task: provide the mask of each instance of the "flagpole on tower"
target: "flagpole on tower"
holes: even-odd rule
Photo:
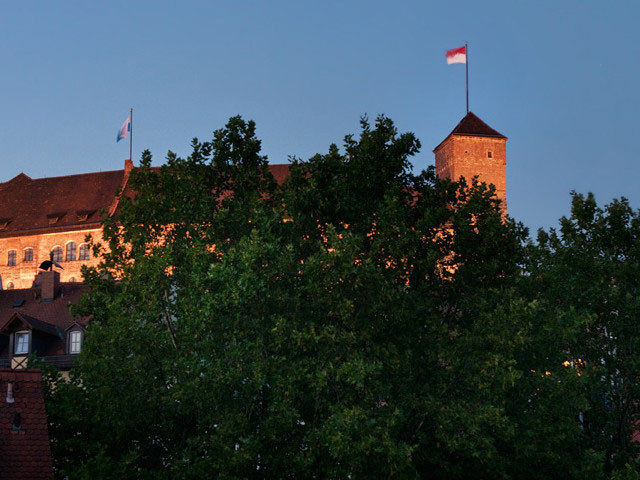
[[[466,105],[467,115],[469,112],[469,97],[468,76],[468,71],[469,57],[468,44],[469,43],[465,42],[465,51],[466,57],[465,61],[466,71]]]
[[[132,115],[133,109],[131,106],[130,113],[130,161],[132,161],[132,144],[133,128]],[[468,106],[467,109],[468,111]]]

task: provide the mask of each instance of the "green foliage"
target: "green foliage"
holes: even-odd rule
[[[501,218],[499,206],[486,184],[438,180],[432,169],[413,175],[410,159],[421,147],[413,134],[398,134],[391,120],[380,116],[373,125],[363,118],[359,136],[346,136],[342,153],[336,145],[306,161],[294,160],[286,183],[277,186],[260,151],[254,124],[235,117],[208,142],[193,141],[193,153],[184,160],[169,152],[167,165],[152,169],[149,151],[129,179],[136,198],[124,199],[117,220],[105,219],[101,267],[84,271],[90,290],[74,313],[92,315],[83,352],[69,382],[50,379],[47,399],[56,466],[60,478],[402,478],[594,478],[603,473],[603,446],[586,438],[577,414],[597,410],[592,401],[593,377],[562,364],[575,360],[576,347],[593,318],[576,303],[572,309],[548,293],[559,279],[542,266],[559,251],[553,234],[538,247],[523,248],[528,232],[513,220]],[[536,274],[522,276],[524,266]]]
[[[573,192],[570,218],[562,218],[559,231],[539,232],[538,240],[539,246],[531,257],[534,295],[545,298],[560,311],[572,309],[584,318],[584,325],[569,350],[574,360],[583,362],[581,368],[589,384],[585,387],[590,406],[584,413],[584,443],[601,452],[607,473],[622,467],[638,458],[640,444],[631,440],[640,416],[640,385],[637,380],[640,373],[640,339],[638,323],[640,308],[640,214],[632,209],[626,199],[615,200],[603,209],[598,207],[592,194],[585,196]]]

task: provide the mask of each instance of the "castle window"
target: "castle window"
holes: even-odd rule
[[[69,354],[79,354],[81,350],[82,346],[82,332],[78,330],[70,331],[69,338]]]
[[[78,259],[81,260],[89,260],[90,257],[89,246],[88,244],[81,244],[79,248],[79,255]]]
[[[14,284],[11,282],[9,282],[7,286],[8,291],[9,290],[14,289]]]
[[[487,158],[492,158],[492,153],[493,152],[489,151],[487,153]]]
[[[16,250],[10,250],[8,253],[8,261],[7,265],[10,266],[15,266],[17,262],[17,254]]]
[[[26,248],[24,251],[24,262],[32,262],[33,260],[33,248]]]
[[[57,246],[53,248],[51,252],[53,253],[53,261],[57,263],[63,262],[62,261],[63,255],[63,251],[61,246]]]
[[[14,355],[24,355],[29,353],[29,348],[30,332],[26,331],[27,332],[16,332],[14,338]]]
[[[76,260],[76,253],[77,247],[75,242],[68,242],[66,246],[66,252],[65,261],[72,261]]]

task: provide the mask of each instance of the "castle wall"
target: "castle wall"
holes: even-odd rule
[[[93,238],[102,239],[102,233],[101,228],[20,236],[16,237],[0,238],[0,277],[2,281],[2,289],[8,289],[12,283],[14,288],[30,288],[37,274],[39,265],[50,258],[49,253],[56,246],[62,247],[62,262],[59,262],[63,269],[55,269],[60,272],[61,282],[82,281],[81,265],[96,266],[99,260],[93,256],[89,250],[89,260],[78,260],[80,247],[85,241],[86,236],[90,234]],[[76,261],[66,261],[66,244],[72,241],[76,243]],[[8,266],[8,253],[11,249],[16,251],[16,266]],[[24,262],[24,252],[26,248],[33,248],[33,260],[29,262]]]

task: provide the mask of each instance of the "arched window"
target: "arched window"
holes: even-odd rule
[[[24,262],[32,262],[33,260],[33,248],[28,247],[30,248],[24,248]]]
[[[68,242],[66,246],[66,252],[65,261],[72,261],[76,260],[76,256],[77,246],[75,242]]]
[[[14,284],[11,282],[9,282],[7,286],[7,289],[14,289]]]
[[[15,266],[17,262],[17,254],[16,250],[11,250],[9,251],[8,252],[8,261],[7,265],[10,266]]]
[[[89,245],[87,244],[81,244],[79,248],[79,260],[89,260],[90,256]]]
[[[53,257],[53,261],[57,263],[58,263],[62,262],[63,252],[63,251],[61,246],[57,246],[52,249]]]

